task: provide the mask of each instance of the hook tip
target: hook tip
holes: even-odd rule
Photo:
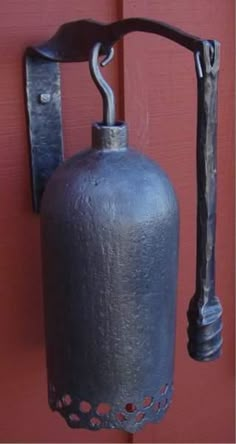
[[[100,63],[100,66],[104,67],[113,59],[114,55],[114,49],[115,48],[111,47],[110,46],[108,54],[105,57]]]
[[[114,51],[112,47],[103,48],[103,52],[107,53],[101,62],[98,61],[100,51],[102,46],[102,42],[98,42],[93,48],[91,52],[91,55],[89,59],[89,66],[91,75],[98,89],[101,94],[103,101],[103,123],[110,126],[114,125],[115,119],[115,103],[114,94],[111,87],[108,84],[103,77],[99,68],[99,66],[105,66],[113,59]]]

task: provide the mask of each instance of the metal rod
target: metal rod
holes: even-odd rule
[[[189,307],[188,314],[189,323],[188,332],[189,339],[188,348],[190,356],[198,361],[208,361],[219,357],[221,353],[222,339],[221,335],[222,325],[222,308],[219,300],[215,294],[215,241],[216,219],[216,140],[217,118],[217,86],[219,66],[219,42],[204,41],[201,52],[195,54],[196,69],[198,84],[198,113],[197,136],[197,253],[196,276],[196,290]]]
[[[113,126],[115,123],[115,99],[113,91],[106,81],[103,77],[100,70],[98,60],[101,48],[102,48],[102,44],[100,43],[96,43],[91,52],[91,55],[89,59],[89,66],[91,75],[102,97],[103,101],[103,124],[109,126]],[[101,63],[102,67],[106,65],[112,60],[114,53],[113,47],[110,50],[108,54],[105,58]]]

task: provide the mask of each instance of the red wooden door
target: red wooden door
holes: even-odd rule
[[[0,232],[0,275],[1,279],[0,322],[1,327],[0,346],[2,360],[0,368],[1,393],[0,442],[193,442],[234,442],[234,305],[233,292],[234,270],[234,223],[234,159],[233,155],[234,123],[234,0],[178,0],[89,0],[85,2],[76,0],[1,0],[0,50],[1,54],[0,138],[1,156],[0,191],[1,195]],[[204,38],[216,38],[222,42],[222,53],[219,99],[218,164],[217,285],[217,290],[222,300],[224,311],[224,353],[219,361],[203,365],[188,358],[186,347],[186,312],[189,300],[194,291],[196,194],[195,187],[196,85],[192,55],[175,44],[156,36],[137,34],[127,36],[123,44],[118,46],[116,59],[106,68],[107,78],[115,89],[118,101],[118,114],[126,119],[130,128],[130,142],[160,163],[172,179],[179,197],[181,210],[181,237],[175,383],[175,397],[169,412],[160,425],[149,425],[133,436],[117,430],[96,432],[69,429],[58,415],[51,413],[47,405],[42,306],[41,271],[38,216],[32,213],[22,74],[22,57],[25,47],[45,40],[52,35],[61,23],[89,17],[101,21],[109,22],[129,16],[143,16],[165,21]],[[64,137],[67,157],[90,143],[90,123],[101,117],[101,103],[95,88],[89,77],[88,66],[84,64],[63,65],[62,73]]]

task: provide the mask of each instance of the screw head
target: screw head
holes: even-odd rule
[[[41,93],[39,96],[39,100],[41,104],[45,104],[49,103],[51,99],[51,95],[48,93]]]

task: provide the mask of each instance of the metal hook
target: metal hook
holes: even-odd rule
[[[103,44],[99,42],[100,43],[96,43],[92,50],[89,60],[90,73],[98,89],[101,94],[103,101],[103,124],[109,126],[113,126],[115,123],[115,99],[114,94],[112,89],[105,80],[102,75],[100,70],[98,61],[100,50]],[[109,47],[109,53],[105,57],[100,63],[101,66],[106,66],[112,59],[114,55],[114,49]]]

